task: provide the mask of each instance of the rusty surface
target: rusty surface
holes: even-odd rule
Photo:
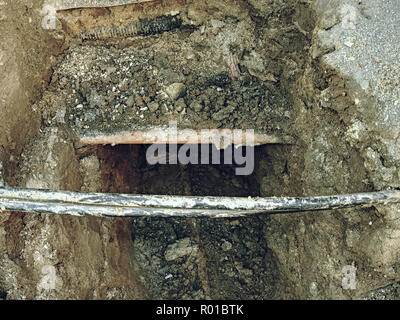
[[[45,3],[52,6],[58,10],[62,10],[82,8],[87,8],[94,7],[92,8],[101,7],[108,7],[138,3],[149,2],[154,0],[50,0]]]
[[[185,129],[181,130],[180,129],[174,130],[159,128],[154,129],[128,131],[112,134],[92,134],[86,135],[80,138],[81,143],[87,145],[108,145],[131,144],[213,144],[219,148],[224,148],[232,144],[246,146],[256,146],[268,144],[277,144],[288,143],[288,140],[260,133],[255,133],[250,130],[240,131],[242,130],[222,129],[200,130]]]

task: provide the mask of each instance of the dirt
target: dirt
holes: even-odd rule
[[[40,113],[32,111],[31,104],[39,98],[46,87],[56,61],[56,57],[61,53],[64,42],[64,36],[56,32],[48,33],[41,28],[41,17],[35,13],[40,8],[40,4],[35,1],[15,2],[3,1],[0,5],[0,31],[1,35],[0,56],[0,71],[2,75],[0,82],[0,111],[2,120],[0,126],[0,158],[5,164],[6,175],[12,179],[12,172],[16,167],[22,148],[27,141],[36,134],[40,126]],[[30,37],[25,36],[30,33]]]
[[[112,132],[140,127],[166,125],[171,121],[178,121],[179,126],[185,128],[218,128],[222,127],[242,129],[253,128],[280,136],[288,136],[292,131],[294,113],[292,92],[297,73],[301,72],[303,51],[307,50],[307,39],[296,27],[288,27],[280,31],[258,27],[247,12],[233,6],[209,15],[205,19],[195,11],[200,3],[189,5],[173,18],[181,21],[181,25],[170,32],[159,31],[170,29],[171,15],[156,17],[157,31],[148,31],[146,36],[139,36],[132,39],[118,36],[94,43],[85,40],[82,46],[73,46],[53,74],[51,84],[43,100],[38,103],[37,110],[44,110],[42,122],[47,125],[65,121],[79,133],[89,131]],[[286,41],[293,40],[288,52],[280,52],[281,58],[276,55],[277,47],[283,46],[275,39],[280,39],[283,33]],[[231,62],[236,66],[237,76],[230,68]],[[263,39],[257,40],[257,33],[263,34]]]
[[[358,133],[353,121],[358,112],[348,80],[323,62],[318,36],[320,26],[329,24],[317,7],[317,2],[265,0],[156,1],[118,7],[77,9],[58,12],[57,30],[45,31],[40,28],[39,3],[14,1],[5,10],[17,10],[4,19],[0,10],[0,27],[7,32],[6,69],[7,78],[0,86],[4,93],[0,113],[6,121],[0,128],[0,161],[4,161],[6,184],[22,187],[124,193],[235,196],[300,196],[372,191],[376,188],[376,171],[365,159],[351,137]],[[111,219],[64,217],[15,213],[0,215],[0,298],[5,299],[206,299],[360,299],[397,298],[399,277],[397,256],[393,254],[400,247],[395,215],[397,208],[372,207],[288,215],[266,216],[236,219]],[[108,132],[169,124],[172,119],[182,128],[250,128],[277,136],[291,136],[294,144],[258,146],[255,151],[255,172],[249,176],[235,176],[233,165],[148,165],[145,158],[146,146],[84,146],[76,142],[76,137],[87,132]],[[350,265],[357,267],[357,288],[349,291],[342,287],[342,267]],[[379,141],[368,131],[363,137],[363,144],[379,149]],[[36,41],[22,39],[34,24]],[[364,119],[374,119],[374,109],[365,107]]]

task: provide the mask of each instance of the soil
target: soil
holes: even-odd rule
[[[294,114],[292,90],[298,74],[302,67],[302,58],[309,45],[305,36],[294,27],[271,31],[256,24],[248,13],[233,6],[204,17],[186,13],[193,9],[190,7],[173,18],[183,22],[168,33],[159,30],[170,30],[168,15],[157,24],[165,27],[156,29],[155,35],[139,36],[133,38],[117,36],[98,41],[84,41],[82,45],[71,47],[60,64],[56,68],[49,88],[43,100],[38,103],[37,109],[43,111],[43,123],[50,126],[64,121],[79,134],[96,131],[107,133],[138,128],[166,125],[171,121],[178,121],[178,127],[200,129],[221,128],[254,129],[279,136],[289,136],[292,131]],[[283,46],[275,39],[281,39],[284,33],[285,41],[292,40],[289,52],[280,52],[281,57],[276,55],[277,47]],[[236,66],[237,76],[229,67],[232,62]],[[257,34],[263,34],[263,39],[257,39]]]

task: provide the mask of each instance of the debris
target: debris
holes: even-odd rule
[[[239,74],[238,61],[236,57],[231,53],[230,52],[230,56],[228,64],[233,79],[237,79],[239,78]]]
[[[184,95],[186,88],[184,84],[182,83],[174,83],[172,84],[166,88],[166,92],[168,95],[172,100],[176,100]]]
[[[148,104],[148,107],[151,112],[154,112],[158,110],[159,108],[159,104],[156,102],[152,102]]]
[[[170,262],[186,256],[190,255],[194,253],[197,253],[198,249],[198,246],[192,242],[193,241],[189,238],[186,238],[179,240],[173,244],[168,246],[166,251],[165,254],[165,259]]]
[[[178,112],[182,112],[186,107],[186,106],[185,102],[183,98],[181,98],[176,101],[174,107],[175,105],[175,110]]]
[[[98,0],[94,1],[80,0],[54,0],[50,3],[58,10],[63,10],[83,8],[94,7],[107,7],[123,5],[139,3],[154,1],[152,0]]]
[[[199,112],[203,109],[203,105],[198,101],[197,100],[193,101],[190,105],[190,108],[197,112]]]

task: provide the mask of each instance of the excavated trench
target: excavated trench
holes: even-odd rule
[[[68,49],[58,58],[48,88],[32,108],[41,117],[41,133],[25,146],[16,184],[23,187],[119,193],[211,196],[301,196],[302,147],[296,146],[296,98],[299,79],[303,74],[310,45],[312,27],[311,10],[305,4],[289,3],[275,3],[267,15],[243,0],[228,4],[185,1],[158,1],[144,4],[107,8],[58,11],[58,32],[65,32]],[[280,282],[274,256],[264,240],[265,217],[231,220],[160,218],[111,219],[56,217],[37,217],[26,214],[14,218],[9,224],[9,231],[28,225],[47,231],[48,248],[39,250],[33,263],[38,270],[33,281],[22,294],[28,297],[68,297],[72,293],[85,298],[271,298],[279,296],[276,286]],[[235,170],[240,167],[232,156],[224,157],[224,150],[213,150],[221,156],[221,164],[162,164],[150,165],[146,158],[147,144],[86,145],[83,138],[107,136],[168,125],[176,121],[178,129],[251,129],[272,139],[274,143],[254,147],[253,170],[247,175],[237,175]],[[43,269],[52,271],[57,280],[52,291],[40,284],[44,276]],[[22,292],[3,285],[9,297],[19,297]],[[20,240],[13,249],[16,255],[21,250],[28,250]],[[76,239],[62,240],[57,232]]]
[[[104,8],[90,8],[59,11],[56,32],[65,34],[65,52],[57,58],[49,85],[31,109],[41,118],[40,134],[25,146],[19,168],[20,175],[12,177],[6,167],[6,181],[24,187],[119,193],[210,196],[301,196],[302,149],[294,143],[297,137],[295,126],[297,87],[307,62],[313,24],[311,11],[306,4],[274,2],[269,13],[263,13],[245,1],[207,4],[202,1],[156,1],[143,4]],[[14,257],[30,250],[25,242],[34,235],[24,230],[28,224],[31,230],[41,230],[41,247],[33,258],[25,258],[35,269],[25,289],[11,288],[7,281],[3,281],[4,292],[10,297],[64,298],[73,295],[83,298],[273,298],[279,295],[276,286],[280,282],[274,255],[263,240],[266,217],[218,220],[140,218],[136,219],[113,219],[36,216],[26,214],[13,216],[6,225],[9,233],[25,232],[24,237],[13,245]],[[179,129],[251,129],[274,138],[274,143],[254,148],[254,168],[249,175],[237,175],[235,161],[231,156],[224,157],[224,150],[214,150],[214,154],[221,154],[221,164],[189,165],[148,164],[146,154],[149,144],[89,145],[82,142],[85,137],[105,136],[169,125],[174,120]],[[49,289],[43,282],[43,277],[54,277],[54,286]],[[18,275],[28,268],[21,259]]]
[[[5,168],[7,183],[23,187],[118,193],[210,196],[299,196],[371,190],[362,168],[351,172],[361,161],[356,151],[348,152],[340,137],[343,124],[334,110],[318,109],[314,93],[332,86],[338,91],[336,105],[348,104],[342,81],[310,59],[314,14],[305,1],[268,1],[261,7],[257,1],[183,1],[155,1],[118,7],[59,10],[56,34],[64,34],[64,51],[56,60],[48,87],[32,107],[32,116],[40,119],[40,132],[24,147],[17,176],[12,174],[12,165]],[[302,275],[309,281],[313,276],[300,265],[311,255],[305,244],[301,252],[293,255],[299,236],[295,225],[304,225],[302,218],[271,218],[265,215],[236,219],[145,218],[125,219],[82,218],[22,214],[11,217],[6,223],[6,231],[13,235],[7,245],[15,276],[13,280],[1,279],[0,285],[6,297],[17,298],[78,298],[257,299],[309,296],[307,284],[296,285]],[[251,129],[275,139],[273,143],[254,147],[254,169],[250,175],[236,175],[234,159],[223,156],[223,150],[215,150],[227,164],[149,164],[145,155],[150,145],[109,143],[87,144],[84,138],[114,135],[169,125],[173,120],[180,129]],[[334,152],[344,155],[343,165],[332,180],[316,177],[309,168],[317,156],[306,152],[308,145],[316,145],[324,155]],[[334,150],[326,151],[318,139],[313,139],[313,129],[317,126],[335,127],[337,133],[328,139]],[[53,286],[46,286],[45,277],[53,279]],[[11,282],[24,283],[24,287],[12,287]]]
[[[307,60],[307,51],[310,47],[310,35],[304,29],[312,30],[312,14],[305,4],[285,5],[275,4],[277,12],[266,20],[258,9],[245,2],[238,2],[229,6],[225,5],[173,1],[166,3],[147,3],[127,6],[126,11],[119,7],[66,10],[59,12],[59,27],[68,34],[69,47],[54,70],[48,89],[32,109],[42,114],[41,131],[59,128],[73,144],[79,161],[85,158],[98,159],[102,184],[93,191],[189,195],[263,196],[276,195],[301,195],[299,181],[301,174],[301,149],[294,146],[298,135],[296,131],[296,107],[297,87]],[[105,138],[104,144],[118,145],[124,133],[168,126],[175,122],[179,129],[252,129],[266,138],[267,146],[257,147],[249,176],[235,176],[235,165],[146,165],[146,146],[122,145],[114,147],[101,147],[103,137],[118,137],[115,141]],[[88,138],[98,140],[98,147],[85,145]],[[234,163],[235,159],[225,159],[227,163]],[[26,155],[26,159],[35,155]]]

